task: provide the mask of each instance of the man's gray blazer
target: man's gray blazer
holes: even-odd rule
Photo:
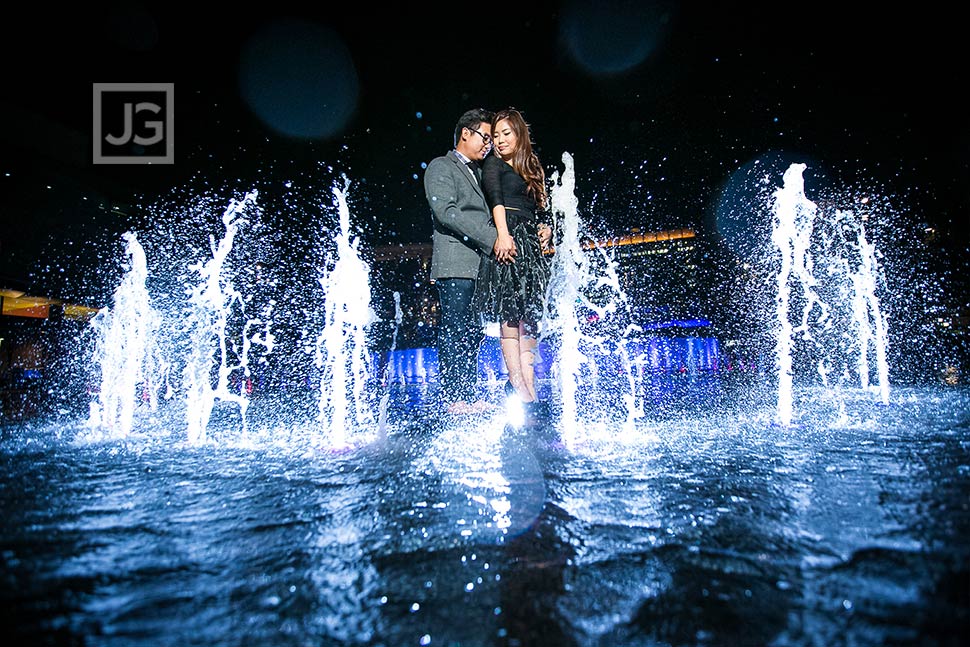
[[[431,208],[433,221],[431,281],[446,278],[477,278],[480,258],[479,252],[490,254],[497,238],[497,232],[492,221],[481,187],[466,165],[452,151],[431,161],[424,174],[424,185],[426,197]]]

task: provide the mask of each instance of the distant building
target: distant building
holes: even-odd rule
[[[632,322],[647,331],[674,328],[689,328],[709,325],[704,306],[703,282],[700,275],[701,243],[693,230],[688,228],[645,232],[635,227],[630,234],[588,243],[586,249],[604,248],[615,264],[620,286],[626,295],[632,314]]]

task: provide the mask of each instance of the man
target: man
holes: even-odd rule
[[[441,320],[437,343],[438,364],[442,395],[450,414],[464,414],[482,411],[490,406],[477,397],[478,351],[485,334],[471,306],[481,253],[489,254],[493,251],[497,237],[480,184],[479,164],[491,150],[491,120],[494,113],[481,109],[472,109],[463,114],[456,125],[453,150],[431,161],[424,174],[425,195],[431,208],[433,222],[431,280],[438,288],[441,311]]]

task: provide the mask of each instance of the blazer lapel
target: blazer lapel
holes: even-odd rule
[[[472,175],[472,171],[465,164],[453,151],[451,156],[453,161],[457,167],[459,172],[480,196],[484,197],[480,184]]]

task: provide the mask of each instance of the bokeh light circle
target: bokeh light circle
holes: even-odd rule
[[[655,51],[666,35],[671,21],[673,5],[665,0],[638,1],[624,0],[605,0],[595,3],[571,1],[564,7],[560,27],[560,38],[569,54],[580,67],[594,76],[604,76],[622,74],[639,66]]]
[[[340,134],[355,113],[359,94],[359,81],[353,59],[339,34],[326,26],[295,19],[281,19],[270,23],[253,35],[244,45],[240,60],[239,81],[241,96],[250,109],[268,126],[278,133],[295,138],[325,139]]]

